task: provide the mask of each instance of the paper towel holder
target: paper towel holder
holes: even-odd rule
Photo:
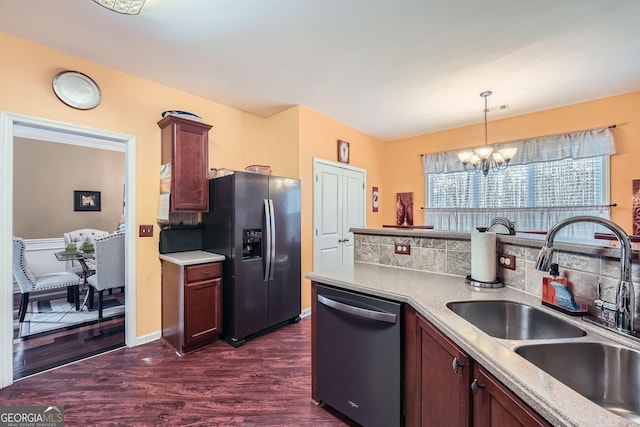
[[[465,283],[470,286],[478,288],[501,288],[505,286],[503,282],[498,278],[495,280],[490,282],[486,282],[473,279],[469,274],[465,279]]]

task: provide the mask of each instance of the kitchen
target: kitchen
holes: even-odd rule
[[[134,169],[137,176],[136,224],[152,224],[157,214],[157,170],[160,157],[158,121],[162,111],[179,106],[185,110],[197,112],[213,125],[209,165],[241,169],[250,164],[270,164],[277,175],[299,177],[302,181],[303,219],[302,226],[303,246],[302,273],[313,271],[310,237],[313,231],[310,205],[312,174],[310,164],[313,157],[337,160],[336,142],[339,138],[350,142],[350,164],[367,170],[367,186],[380,186],[380,210],[376,213],[367,208],[367,227],[377,228],[392,222],[395,193],[411,189],[416,196],[415,205],[421,206],[423,179],[418,153],[454,148],[452,140],[461,148],[465,141],[480,141],[482,133],[476,90],[472,93],[474,114],[478,116],[477,124],[425,135],[385,142],[303,106],[296,106],[265,119],[149,81],[140,79],[69,54],[4,33],[0,37],[5,52],[12,58],[11,66],[2,69],[6,102],[2,109],[40,117],[136,135],[138,148]],[[630,183],[635,177],[633,164],[639,150],[633,142],[640,136],[638,125],[638,92],[623,94],[613,93],[608,97],[490,123],[491,141],[502,141],[522,137],[542,135],[615,123],[617,153],[612,159],[612,199],[620,205],[612,213],[614,220],[630,231]],[[160,262],[158,258],[158,236],[156,231],[154,238],[136,238],[136,283],[138,295],[145,295],[138,303],[136,334],[140,343],[157,339],[160,326]],[[102,84],[106,96],[100,108],[78,113],[63,106],[50,91],[50,78],[59,67],[82,70]],[[302,308],[309,308],[311,299],[310,280],[302,279]],[[10,161],[3,157],[3,170],[11,171]],[[141,100],[159,100],[150,105]],[[389,164],[403,166],[389,169]]]

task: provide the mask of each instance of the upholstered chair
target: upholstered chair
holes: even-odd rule
[[[110,232],[94,229],[85,228],[64,233],[64,239],[65,247],[71,243],[75,244],[79,249],[87,240],[93,243],[96,238],[109,235]],[[82,267],[78,261],[73,260],[71,261],[66,261],[66,265],[65,270],[71,272],[82,275],[83,271]],[[90,270],[95,270],[95,262],[90,259],[85,260],[85,261]]]
[[[96,274],[87,278],[87,283],[93,287],[89,290],[96,289],[99,293],[98,299],[99,319],[103,318],[103,294],[105,290],[121,287],[125,286],[125,233],[117,233],[108,236],[95,239],[94,244],[96,267]],[[91,292],[89,299],[89,307],[93,309],[93,292]]]
[[[24,321],[29,299],[31,293],[48,289],[61,288],[63,287],[72,288],[77,311],[79,308],[79,285],[82,280],[80,276],[74,273],[68,272],[53,273],[36,276],[31,270],[28,265],[25,254],[25,246],[23,238],[13,237],[13,255],[12,266],[13,276],[20,288],[22,296],[19,312],[19,322]]]

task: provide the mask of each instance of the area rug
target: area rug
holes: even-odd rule
[[[58,299],[47,301],[33,301],[29,303],[25,319],[20,325],[19,337],[24,337],[53,330],[78,326],[98,321],[98,296],[96,291],[95,296],[95,301],[93,310],[88,308],[88,303],[84,305],[80,311],[75,311],[75,303],[70,303],[65,299]],[[115,293],[109,296],[105,290],[103,305],[103,320],[125,315],[124,293]],[[80,300],[83,301],[82,295]]]

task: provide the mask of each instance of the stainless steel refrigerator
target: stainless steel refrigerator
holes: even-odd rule
[[[299,321],[301,306],[301,205],[300,180],[246,172],[236,172],[230,175],[209,180],[209,212],[203,214],[203,250],[225,255],[223,270],[223,335],[226,341],[236,347],[242,345],[247,338],[286,323]]]

